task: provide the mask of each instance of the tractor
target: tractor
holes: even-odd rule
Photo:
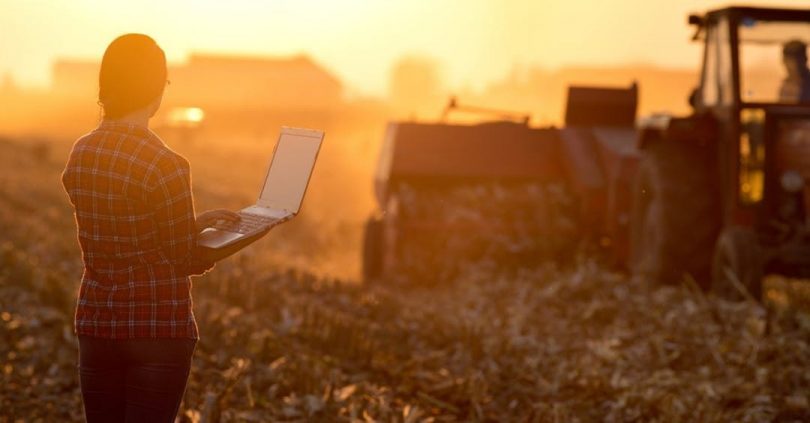
[[[635,272],[657,281],[673,281],[687,274],[719,296],[739,299],[760,297],[763,274],[778,274],[801,278],[810,276],[810,234],[808,230],[806,212],[810,197],[810,187],[805,182],[810,176],[810,104],[801,102],[797,92],[787,96],[782,74],[785,66],[807,65],[787,56],[789,45],[804,47],[810,42],[810,10],[730,7],[689,17],[689,23],[696,28],[694,39],[703,42],[703,61],[699,85],[689,98],[695,112],[687,117],[662,119],[641,129],[639,139],[641,158],[635,180],[634,206],[631,233],[633,256],[630,263]]]
[[[802,278],[810,274],[810,234],[805,213],[810,205],[810,188],[804,181],[810,177],[810,104],[802,104],[793,80],[784,81],[782,68],[797,65],[782,57],[788,46],[810,45],[810,10],[739,7],[728,7],[689,17],[688,23],[695,27],[694,40],[704,43],[700,83],[689,98],[694,112],[687,117],[655,116],[640,119],[636,116],[638,88],[569,87],[564,128],[532,128],[526,119],[505,119],[473,125],[447,123],[393,122],[387,128],[375,177],[375,193],[380,207],[367,222],[364,241],[364,276],[371,281],[395,269],[403,239],[419,235],[441,238],[447,224],[435,225],[430,219],[410,220],[400,201],[406,189],[475,183],[480,181],[560,183],[575,197],[576,236],[591,241],[609,261],[653,282],[676,283],[688,277],[715,294],[733,299],[760,298],[762,275],[773,273]],[[467,231],[493,230],[484,226]]]

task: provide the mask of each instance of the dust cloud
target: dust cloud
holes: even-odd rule
[[[530,113],[532,125],[560,125],[568,84],[627,86],[636,80],[640,85],[640,114],[664,111],[687,113],[686,97],[698,79],[694,71],[638,66],[608,68],[584,67],[551,70],[536,68],[517,70],[479,90],[468,89],[452,90],[442,76],[441,64],[433,58],[417,55],[404,57],[390,68],[388,97],[370,98],[350,96],[351,89],[313,58],[305,55],[286,57],[252,57],[192,54],[186,62],[169,65],[169,82],[161,109],[152,122],[153,130],[191,162],[197,211],[213,208],[239,209],[255,201],[281,125],[325,129],[326,137],[300,216],[277,229],[242,255],[273,266],[299,267],[321,276],[345,280],[358,280],[360,272],[360,252],[363,222],[376,208],[372,192],[372,177],[387,121],[394,120],[436,121],[450,96],[455,96],[463,103]],[[57,59],[52,68],[52,84],[46,89],[22,89],[8,76],[0,83],[0,136],[44,144],[55,161],[67,156],[68,148],[77,137],[91,130],[102,117],[96,101],[98,62]]]

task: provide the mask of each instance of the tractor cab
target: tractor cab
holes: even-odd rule
[[[665,276],[666,271],[685,268],[698,280],[700,275],[718,295],[740,298],[759,295],[762,276],[767,273],[778,273],[790,276],[810,276],[810,242],[806,211],[810,209],[810,73],[807,67],[807,48],[810,43],[810,10],[739,7],[731,7],[689,17],[689,23],[696,28],[694,39],[704,43],[703,62],[699,85],[690,98],[695,113],[687,118],[671,119],[651,142],[642,143],[643,155],[640,175],[641,224],[636,224],[640,249],[653,251],[640,259],[640,269],[652,269],[653,276]]]
[[[724,221],[741,225],[764,224],[770,219],[804,220],[804,208],[794,204],[785,206],[785,186],[796,191],[810,173],[810,72],[807,68],[807,47],[810,43],[810,11],[732,7],[710,12],[703,16],[690,15],[689,22],[697,27],[695,38],[704,42],[703,63],[700,85],[693,98],[696,111],[710,114],[716,119],[720,148],[731,150],[719,152],[722,185],[729,187],[723,200]]]

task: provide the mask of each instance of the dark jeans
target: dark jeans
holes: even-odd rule
[[[174,422],[186,387],[192,356],[196,342],[192,339],[132,339],[118,340],[79,336],[79,366],[80,382],[87,422]]]

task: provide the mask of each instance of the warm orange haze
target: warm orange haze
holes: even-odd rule
[[[452,94],[462,102],[529,114],[536,125],[560,124],[567,86],[572,83],[626,86],[637,80],[641,84],[640,113],[687,111],[686,97],[697,81],[695,71],[680,64],[693,62],[700,49],[684,41],[690,35],[681,18],[672,21],[672,38],[678,40],[677,61],[665,55],[653,60],[641,45],[638,56],[629,56],[624,63],[579,40],[583,34],[568,33],[548,16],[556,13],[576,26],[600,24],[589,12],[580,18],[578,9],[539,8],[531,2],[508,2],[500,7],[488,2],[444,3],[425,18],[421,13],[428,5],[397,4],[368,6],[361,2],[309,2],[239,3],[227,6],[214,2],[127,5],[108,2],[77,4],[5,2],[1,20],[18,41],[7,45],[0,63],[4,76],[0,92],[5,108],[0,117],[0,131],[32,137],[57,137],[68,140],[86,131],[100,116],[96,102],[98,57],[108,39],[121,31],[146,29],[165,46],[170,63],[168,91],[155,122],[164,137],[175,137],[207,156],[248,154],[253,161],[238,185],[244,189],[243,198],[230,193],[228,204],[239,204],[252,195],[266,159],[260,152],[271,150],[279,124],[324,127],[331,135],[323,161],[339,161],[331,171],[322,162],[315,177],[338,184],[340,192],[315,182],[310,200],[329,197],[328,225],[344,225],[371,212],[371,173],[387,117],[403,117],[429,121],[437,119]],[[357,238],[347,247],[329,251],[349,256],[335,263],[334,258],[317,260],[334,277],[357,278]],[[210,170],[196,166],[195,182],[199,189],[213,190],[220,180],[239,176],[215,162]],[[54,19],[51,31],[35,31],[24,23],[31,19]],[[550,29],[529,20],[532,16],[561,32],[550,36],[554,50],[541,40]],[[386,36],[364,37],[363,31],[382,31]],[[66,26],[73,22],[87,22],[87,27]],[[168,16],[187,16],[178,23]],[[455,119],[481,119],[460,114]],[[595,45],[606,41],[589,39]],[[346,16],[350,22],[336,22]]]
[[[133,176],[151,132],[189,163],[192,183],[162,202],[173,206],[192,193],[196,220],[151,216],[160,239],[188,224],[198,241],[205,210],[237,210],[256,203],[283,126],[326,132],[299,214],[193,280],[193,317],[200,326],[176,422],[284,421],[409,422],[504,421],[810,421],[810,219],[810,69],[806,67],[810,30],[810,9],[806,0],[763,1],[742,9],[722,1],[398,0],[149,1],[0,1],[0,347],[0,421],[91,421],[80,350],[76,311],[93,278],[90,319],[96,325],[147,325],[143,315],[177,311],[182,278],[161,280],[144,257],[119,246],[135,238],[138,207],[161,209],[155,195],[171,177]],[[153,68],[128,66],[116,76],[120,96],[156,69],[155,95],[118,117],[100,97],[102,61],[116,37],[134,32],[152,37]],[[148,274],[155,292],[170,285],[171,297],[139,309],[119,294],[142,284],[138,274]],[[69,161],[79,149],[76,140],[102,126],[97,145],[120,149]],[[95,221],[77,218],[95,192],[119,183],[128,194],[91,203]],[[88,236],[105,225],[98,208],[107,208],[115,235]],[[151,334],[128,342],[174,340],[154,322]],[[160,185],[131,204],[131,185]],[[120,63],[140,63],[147,54],[133,49]],[[68,170],[72,165],[89,175],[85,187]],[[100,254],[109,278],[93,267],[93,254]],[[108,172],[107,160],[117,163],[124,176]]]

